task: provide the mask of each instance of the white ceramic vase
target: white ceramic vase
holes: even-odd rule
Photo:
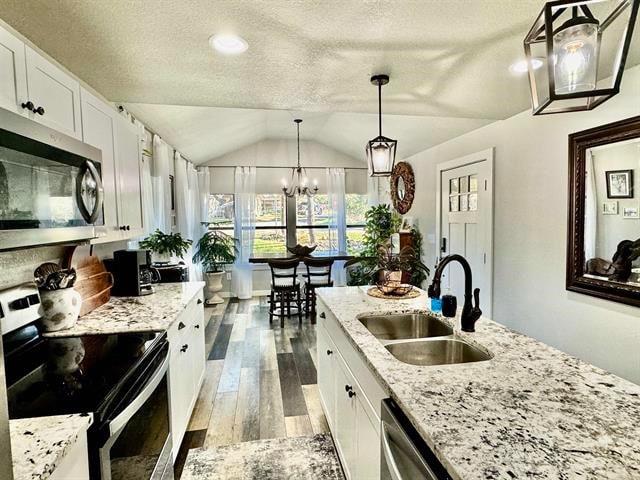
[[[223,289],[222,283],[222,279],[225,272],[209,272],[205,273],[205,279],[208,295],[206,303],[209,304],[219,304],[224,303],[224,299],[217,293]]]
[[[72,288],[49,291],[43,291],[40,293],[42,309],[42,313],[40,321],[44,331],[52,332],[70,328],[74,326],[78,318],[82,302],[80,294]]]

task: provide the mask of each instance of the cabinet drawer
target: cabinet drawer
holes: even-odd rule
[[[366,405],[377,418],[379,420],[381,416],[381,401],[389,396],[385,389],[379,384],[374,375],[364,361],[354,345],[349,340],[333,314],[320,299],[318,299],[317,312],[325,314],[325,318],[318,318],[318,324],[324,327],[340,353],[362,391],[365,393]]]

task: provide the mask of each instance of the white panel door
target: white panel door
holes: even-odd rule
[[[118,114],[115,110],[84,89],[81,89],[82,121],[83,141],[101,150],[102,156],[101,168],[104,193],[104,213],[105,225],[109,232],[118,232],[118,217],[116,191],[116,122]]]
[[[137,129],[125,118],[118,114],[116,124],[116,138],[117,152],[116,173],[118,196],[118,211],[120,227],[124,227],[128,234],[142,229],[142,209],[140,176],[141,150],[140,140]]]
[[[480,306],[486,316],[491,315],[491,290],[492,286],[491,249],[492,209],[491,168],[489,162],[485,160],[441,172],[440,231],[440,257],[458,253],[467,259],[471,267],[473,280],[473,288],[480,288]],[[455,261],[446,268],[442,278],[442,294],[450,293],[457,297],[459,307],[464,303],[464,274],[461,265]]]
[[[27,102],[27,86],[25,56],[25,47],[24,43],[0,27],[0,107],[10,110],[25,116],[29,116],[29,110],[21,106],[23,102]]]
[[[36,121],[75,138],[82,140],[81,123],[80,92],[79,82],[54,65],[26,45],[26,63],[28,92],[29,100],[33,102],[35,108],[42,107],[41,113],[31,113],[30,117]]]

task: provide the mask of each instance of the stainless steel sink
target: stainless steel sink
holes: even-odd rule
[[[453,331],[447,324],[437,319],[423,314],[417,313],[415,314],[369,315],[360,317],[359,320],[375,337],[381,340],[397,340],[445,336],[452,335]]]
[[[468,343],[452,338],[407,342],[403,342],[386,345],[387,350],[395,357],[402,362],[415,365],[426,366],[456,364],[489,360],[493,358],[483,351]]]

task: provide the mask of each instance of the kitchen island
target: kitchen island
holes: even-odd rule
[[[640,387],[526,336],[513,331],[483,317],[478,322],[474,333],[460,332],[458,319],[440,319],[454,326],[455,336],[488,351],[494,357],[487,361],[443,366],[417,366],[398,361],[357,319],[364,313],[421,312],[429,313],[426,293],[412,300],[383,300],[367,296],[365,287],[318,288],[320,318],[318,326],[336,324],[336,328],[388,396],[395,400],[416,430],[453,478],[462,480],[530,478],[543,479],[640,479],[640,450],[636,447],[640,434]],[[319,360],[326,353],[318,347]],[[358,381],[363,375],[353,375]]]
[[[24,480],[69,479],[69,475],[88,475],[87,442],[86,432],[92,421],[92,417],[89,413],[10,420],[10,432],[14,480]]]

